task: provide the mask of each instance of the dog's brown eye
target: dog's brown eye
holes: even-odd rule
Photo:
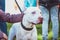
[[[35,11],[31,13],[33,14],[37,13],[35,12]]]
[[[40,13],[41,15],[41,12]]]

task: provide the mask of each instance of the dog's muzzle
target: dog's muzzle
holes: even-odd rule
[[[44,18],[40,17],[37,19],[41,22],[38,23],[41,24],[43,23],[43,19]]]

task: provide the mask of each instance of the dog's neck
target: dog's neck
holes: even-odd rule
[[[32,28],[33,24],[29,22],[24,18],[23,17],[22,24],[27,28]]]

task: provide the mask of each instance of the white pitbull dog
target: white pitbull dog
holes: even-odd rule
[[[20,22],[13,24],[10,30],[8,40],[13,40],[14,36],[16,36],[16,40],[37,40],[37,33],[36,26],[34,25],[41,23],[42,21],[41,10],[39,8],[35,7],[31,7],[27,8],[27,10],[23,13],[25,13],[23,17],[22,22]]]

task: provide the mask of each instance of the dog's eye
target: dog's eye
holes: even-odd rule
[[[41,15],[41,12],[40,13]]]
[[[32,14],[36,14],[35,10],[33,13],[32,11]]]

